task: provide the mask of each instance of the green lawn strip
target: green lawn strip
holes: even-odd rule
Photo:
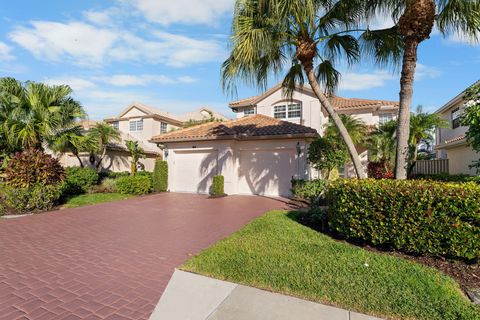
[[[348,244],[342,243],[302,225],[297,222],[298,213],[279,211],[272,211],[257,219],[230,237],[219,242],[186,262],[182,269],[224,280],[230,281],[303,298],[377,316],[398,319],[480,319],[480,310],[471,303],[462,293],[455,281],[438,271],[403,259],[384,254],[371,252]]]
[[[61,207],[66,208],[73,208],[77,207],[97,204],[127,199],[133,197],[132,195],[128,195],[116,193],[95,193],[93,194],[84,194],[72,197],[68,199],[66,203]]]

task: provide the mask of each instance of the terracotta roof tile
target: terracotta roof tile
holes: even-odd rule
[[[455,142],[460,141],[466,138],[466,135],[461,135],[456,137],[455,137],[444,141],[444,144],[447,144]]]
[[[155,136],[150,140],[153,142],[165,142],[180,141],[203,140],[228,139],[245,140],[263,137],[275,137],[296,136],[312,137],[317,136],[316,130],[308,127],[276,119],[263,115],[256,115],[224,122],[211,122],[192,127]]]

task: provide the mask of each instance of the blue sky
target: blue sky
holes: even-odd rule
[[[15,0],[2,3],[0,10],[0,76],[11,76],[21,80],[43,81],[53,84],[67,83],[75,90],[75,96],[84,106],[92,119],[100,119],[117,114],[134,100],[175,113],[181,113],[203,106],[209,106],[227,115],[232,116],[227,106],[232,97],[225,96],[220,87],[220,66],[228,54],[228,41],[233,4],[233,0],[122,0],[98,1],[88,0],[76,1],[54,0],[43,1],[31,0]],[[431,39],[421,45],[415,86],[414,105],[421,104],[428,110],[434,110],[452,98],[467,86],[480,78],[480,47],[471,45],[457,36],[445,39],[435,32]],[[388,70],[382,70],[366,62],[350,68],[342,68],[343,79],[338,94],[346,97],[397,100],[399,88],[398,75]],[[239,91],[240,98],[259,93],[256,89],[242,87]],[[388,20],[379,19],[376,24],[384,26],[389,24]],[[271,84],[275,84],[279,79],[271,79]]]

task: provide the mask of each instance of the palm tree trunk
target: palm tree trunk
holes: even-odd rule
[[[107,148],[108,147],[104,146],[101,157],[99,159],[96,166],[98,172],[99,171],[100,173],[101,169],[101,164],[106,154]]]
[[[79,156],[78,152],[75,152],[73,153],[79,162],[81,168],[84,168],[84,165],[80,157]]]
[[[396,133],[397,137],[397,144],[395,170],[395,178],[398,180],[402,180],[407,179],[407,170],[409,151],[408,141],[410,130],[410,110],[412,102],[414,77],[416,65],[418,42],[413,40],[406,40],[400,83],[400,96],[398,120]]]
[[[304,68],[308,78],[310,86],[319,100],[321,104],[325,109],[334,122],[339,131],[340,134],[345,142],[356,172],[358,179],[364,179],[368,177],[363,166],[361,163],[360,158],[353,142],[348,132],[340,118],[334,108],[331,104],[326,96],[322,91],[319,85],[314,73],[313,66],[305,65]]]

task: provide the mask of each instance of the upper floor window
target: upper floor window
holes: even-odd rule
[[[139,119],[141,120],[131,120],[129,123],[130,132],[131,131],[143,131],[143,119]]]
[[[383,113],[379,114],[379,124],[384,124],[392,120],[393,120],[393,114],[391,113]]]
[[[162,134],[167,132],[167,123],[163,122],[161,122],[160,125],[160,133],[162,133]]]
[[[246,116],[251,115],[255,115],[256,111],[255,113],[255,108],[253,107],[249,107],[251,108],[245,108],[244,111],[244,115]]]
[[[117,121],[113,122],[111,124],[112,127],[118,130],[119,128],[119,122]]]
[[[281,119],[286,119],[299,118],[301,117],[302,111],[301,104],[297,103],[294,104],[274,106],[274,118]]]
[[[457,109],[452,110],[451,114],[452,124],[452,129],[454,129],[460,126],[460,118],[461,112],[459,108],[455,108]]]

